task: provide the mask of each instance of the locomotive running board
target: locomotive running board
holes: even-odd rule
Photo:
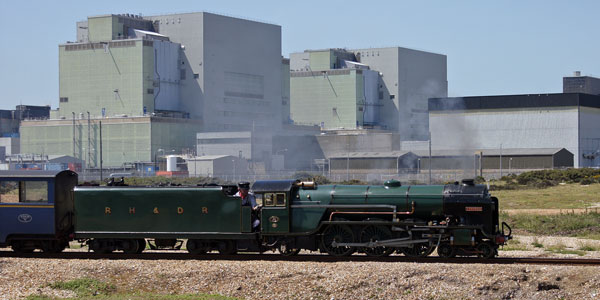
[[[398,239],[392,239],[380,241],[361,243],[340,243],[333,241],[331,245],[333,247],[364,247],[371,248],[384,246],[389,247],[401,247],[416,244],[422,243],[426,243],[430,241],[430,239],[421,239],[415,240],[408,238],[400,238]]]

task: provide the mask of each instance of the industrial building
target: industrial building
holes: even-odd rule
[[[328,131],[324,132],[316,137],[316,138],[325,158],[326,158],[350,152],[390,152],[399,150],[400,140],[400,135],[396,133],[392,133],[379,130],[364,130]]]
[[[249,174],[249,170],[247,160],[235,156],[227,155],[206,155],[186,159],[188,172],[190,177],[203,177],[226,176],[233,176],[232,178]]]
[[[100,164],[100,120],[103,128],[103,167],[117,167],[136,162],[151,162],[163,148],[181,153],[194,148],[197,132],[255,130],[263,132],[275,132],[282,127],[283,96],[282,72],[287,69],[281,57],[281,30],[280,26],[200,12],[146,17],[126,14],[93,16],[77,24],[77,41],[59,45],[59,108],[51,113],[53,119],[38,121],[29,120],[21,125],[21,153],[67,154],[86,161],[87,168],[98,168]]]
[[[517,149],[477,149],[472,151],[460,150],[432,150],[430,158],[429,151],[425,150],[412,151],[419,156],[418,163],[418,167],[420,171],[428,170],[430,165],[432,170],[442,170],[446,171],[461,170],[466,171],[466,173],[477,174],[481,171],[500,173],[501,171],[505,174],[530,170],[564,168],[573,167],[573,162],[574,154],[563,148],[538,148],[528,149],[521,148]]]
[[[195,133],[201,125],[200,120],[186,119],[166,118],[154,116],[122,117],[87,119],[84,115],[75,119],[52,119],[41,121],[23,121],[21,125],[21,139],[22,153],[33,153],[45,155],[59,153],[66,153],[86,162],[86,168],[100,168],[100,151],[102,151],[102,167],[122,167],[128,164],[153,161],[157,155],[169,154],[164,151],[180,153],[193,150]],[[102,132],[102,143],[100,138]]]
[[[418,156],[412,152],[406,151],[395,151],[393,152],[357,152],[347,153],[343,155],[336,155],[329,157],[329,170],[330,174],[392,174],[412,173],[417,172],[418,166]]]
[[[196,144],[196,152],[199,156],[210,155],[229,155],[253,161],[266,161],[271,154],[272,135],[254,131],[245,131],[241,132],[204,132],[196,134],[197,143]]]
[[[327,130],[342,129],[374,128],[399,133],[403,140],[425,140],[428,136],[428,123],[427,98],[447,96],[447,69],[446,56],[432,53],[397,47],[347,50],[343,49],[309,50],[299,53],[290,53],[290,64],[291,76],[290,83],[291,119],[298,124],[318,125]]]
[[[429,100],[431,141],[433,150],[463,150],[473,153],[479,149],[485,153],[491,150],[500,151],[504,149],[539,149],[548,148],[557,149],[564,148],[574,155],[572,164],[576,167],[600,167],[600,96],[580,93],[561,93],[558,94],[510,95],[451,98],[435,98]]]
[[[581,71],[575,71],[573,75],[568,77],[563,77],[563,93],[583,93],[596,95],[600,95],[600,78],[589,76],[581,76]]]

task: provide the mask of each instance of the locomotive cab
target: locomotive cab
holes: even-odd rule
[[[261,233],[266,235],[288,233],[290,232],[290,204],[293,192],[299,181],[295,180],[276,180],[272,181],[258,181],[253,184],[252,190],[259,201],[262,200],[262,206],[260,214]]]

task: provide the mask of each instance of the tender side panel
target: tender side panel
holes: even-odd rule
[[[77,237],[85,237],[86,233],[95,232],[184,233],[200,234],[217,232],[222,233],[241,233],[241,203],[239,197],[231,197],[224,195],[220,188],[75,188],[76,231]]]

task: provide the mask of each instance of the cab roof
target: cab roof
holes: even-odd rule
[[[252,185],[252,189],[253,193],[285,191],[290,191],[294,184],[300,182],[299,180],[266,180],[264,181],[257,181]]]

